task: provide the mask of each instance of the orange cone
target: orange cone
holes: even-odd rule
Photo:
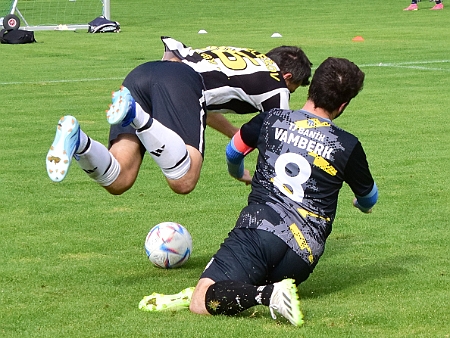
[[[364,38],[361,36],[356,36],[351,40],[354,41],[359,42],[364,41]]]

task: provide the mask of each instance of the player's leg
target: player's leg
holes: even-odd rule
[[[177,179],[171,179],[166,174],[166,179],[170,188],[175,192],[179,194],[187,194],[191,192],[195,187],[199,179],[202,166],[203,162],[203,157],[199,151],[199,150],[192,146],[186,145],[187,150],[189,155],[189,168],[183,176]]]
[[[280,314],[296,326],[303,325],[303,316],[300,310],[300,304],[295,283],[293,279],[285,279],[277,283],[260,286],[253,285],[231,280],[227,280],[216,282],[208,278],[201,278],[198,283],[192,296],[189,309],[194,313],[204,315],[219,315],[219,314],[231,316],[257,305],[269,306],[273,318],[276,319],[275,311]]]
[[[110,185],[104,187],[108,192],[115,195],[119,195],[131,188],[136,180],[143,159],[143,155],[140,142],[136,135],[130,134],[121,134],[112,142],[109,152],[116,158],[120,165],[120,172],[115,181]]]
[[[108,122],[114,125],[121,124],[123,125],[129,123],[136,131],[136,135],[147,151],[161,169],[171,189],[175,192],[181,194],[186,194],[192,191],[199,179],[203,158],[199,150],[191,146],[187,146],[179,135],[159,122],[142,109],[139,104],[135,102],[127,88],[123,87],[120,91],[123,94],[114,93],[114,95],[118,95],[120,102],[113,103],[107,115]]]
[[[62,181],[66,176],[73,158],[87,174],[89,176],[98,183],[103,186],[107,186],[113,183],[119,174],[120,170],[120,166],[118,162],[105,146],[92,139],[82,131],[76,118],[72,116],[64,116],[58,122],[55,138],[46,157],[46,163],[48,175],[53,181],[58,182]]]
[[[199,314],[206,315],[210,314],[206,308],[206,301],[205,299],[208,288],[215,283],[212,279],[208,278],[201,278],[198,282],[195,288],[190,301],[189,310],[194,313]]]
[[[269,243],[265,245],[266,249],[265,254],[267,258],[269,268],[266,279],[267,282],[272,283],[278,282],[286,278],[290,278],[295,280],[296,285],[298,285],[306,280],[309,276],[311,272],[310,266],[281,239],[270,232],[263,230],[255,230],[260,239],[261,243]]]
[[[124,82],[130,88],[122,87],[120,91],[113,94],[113,103],[107,114],[108,122],[113,125],[120,124],[124,125],[129,124],[136,129],[136,134],[147,151],[161,169],[173,191],[180,194],[186,194],[193,190],[198,181],[203,160],[205,116],[201,77],[188,66],[180,63],[164,62],[156,62],[142,65],[138,70],[131,72]],[[144,79],[141,73],[145,72]]]
[[[66,176],[73,158],[75,158],[77,163],[86,174],[112,194],[118,194],[122,193],[131,187],[135,180],[143,157],[139,154],[139,141],[135,135],[121,136],[114,144],[111,152],[102,144],[91,138],[82,131],[76,118],[72,116],[63,116],[58,123],[56,135],[53,143],[47,155],[46,162],[48,175],[53,181],[58,182],[62,181]]]
[[[193,293],[190,305],[190,311],[194,313],[206,315],[210,314],[215,315],[221,314],[226,315],[235,315],[247,309],[257,305],[270,305],[270,298],[274,289],[273,285],[258,286],[234,280],[226,280],[215,282],[209,278],[201,278],[198,283]]]
[[[203,158],[199,150],[190,145],[186,145],[184,140],[175,132],[161,123],[155,118],[150,118],[145,125],[137,129],[136,134],[150,155],[160,168],[166,179],[170,188],[175,192],[179,194],[186,194],[190,192],[194,189],[199,178],[203,160]],[[195,134],[195,128],[188,127]],[[142,109],[136,104],[138,111]],[[192,127],[197,126],[193,122]]]

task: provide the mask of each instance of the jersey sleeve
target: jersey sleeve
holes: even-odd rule
[[[244,160],[245,156],[256,148],[260,130],[266,114],[261,112],[248,122],[242,126],[240,130],[236,133],[227,145],[226,150],[226,157],[229,174],[238,179],[242,178],[244,171]]]
[[[365,153],[360,142],[358,141],[353,150],[348,160],[345,170],[344,175],[344,179],[350,187],[355,195],[361,196],[365,196],[371,191],[373,187],[374,181],[372,177],[366,157]]]
[[[284,91],[279,92],[263,102],[262,103],[263,111],[268,111],[275,108],[284,109],[289,110],[289,106],[290,94],[288,88]]]
[[[229,174],[234,177],[238,179],[242,178],[244,171],[244,159],[246,155],[254,149],[244,143],[241,137],[240,129],[232,138],[228,144],[226,148],[226,157],[228,169]]]
[[[241,128],[241,137],[244,143],[252,148],[256,148],[263,121],[267,115],[267,112],[263,112],[258,114],[254,117],[248,122],[244,124]]]

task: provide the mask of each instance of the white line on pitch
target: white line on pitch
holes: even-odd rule
[[[4,82],[0,82],[0,85],[14,85],[35,84],[42,84],[63,83],[72,83],[79,82],[100,81],[119,80],[123,80],[123,77],[118,77],[114,78],[87,78],[83,79],[61,80],[48,80],[30,81],[26,81]]]
[[[450,69],[445,68],[441,68],[422,66],[418,65],[429,65],[443,63],[449,63],[450,60],[435,60],[433,61],[421,61],[399,62],[394,63],[388,62],[381,62],[377,64],[371,64],[359,65],[359,67],[381,67],[402,68],[413,69],[433,71],[440,71],[449,72]]]
[[[422,66],[422,67],[414,65],[428,65],[442,63],[449,63],[450,60],[433,60],[431,61],[421,61],[399,62],[392,63],[390,62],[383,62],[371,64],[363,64],[358,67],[384,67],[401,68],[414,69],[434,71],[441,71],[450,72],[450,69],[429,67]],[[120,80],[124,78],[114,77],[116,78],[87,78],[83,79],[61,80],[52,80],[30,81],[0,82],[0,85],[14,85],[37,84],[67,83],[97,81]]]

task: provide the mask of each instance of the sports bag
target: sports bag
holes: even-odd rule
[[[5,29],[0,30],[0,42],[3,44],[23,44],[36,42],[33,31],[29,31],[17,29],[13,29],[9,30]]]
[[[99,16],[87,24],[89,25],[88,29],[88,33],[98,33],[115,32],[119,32],[120,30],[120,25],[118,22],[109,20],[107,19],[103,16]]]

